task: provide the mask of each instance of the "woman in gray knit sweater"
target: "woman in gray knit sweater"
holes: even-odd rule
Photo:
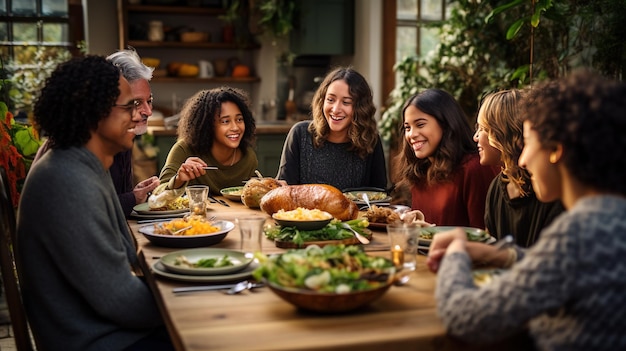
[[[429,269],[439,272],[436,293],[439,314],[450,335],[475,343],[491,343],[526,330],[537,348],[543,350],[611,350],[626,349],[626,319],[620,317],[626,313],[626,194],[626,139],[624,133],[626,126],[626,84],[608,80],[587,71],[582,71],[536,88],[524,99],[524,147],[518,163],[529,171],[534,190],[541,201],[561,200],[567,210],[543,230],[537,243],[527,250],[516,249],[496,251],[493,247],[467,242],[465,233],[461,230],[438,234],[432,244],[428,260]],[[492,265],[511,267],[482,287],[475,286],[471,275],[472,262],[487,262]]]

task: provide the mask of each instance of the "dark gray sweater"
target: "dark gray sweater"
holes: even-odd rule
[[[626,350],[626,280],[626,198],[614,196],[595,196],[580,199],[573,208],[557,217],[551,225],[543,230],[539,239],[511,269],[480,289],[473,285],[469,257],[463,253],[455,253],[445,257],[439,270],[436,294],[439,314],[450,334],[469,341],[480,342],[494,341],[512,334],[527,327],[538,348],[544,350]]]
[[[18,209],[18,232],[17,247],[20,257],[21,285],[27,312],[33,331],[42,343],[52,350],[121,350],[142,338],[163,322],[151,292],[141,279],[133,274],[130,268],[137,263],[136,250],[109,174],[94,154],[84,148],[72,148],[68,150],[50,150],[29,172]]]
[[[362,159],[354,152],[350,150],[351,143],[336,143],[326,142],[319,148],[314,147],[311,135],[307,129],[311,121],[301,121],[293,126],[286,139],[282,153],[277,179],[285,180],[289,185],[318,183],[331,185],[341,190],[348,188],[368,187],[387,188],[387,176],[385,159],[381,141],[378,135],[369,136],[378,140],[373,152]]]

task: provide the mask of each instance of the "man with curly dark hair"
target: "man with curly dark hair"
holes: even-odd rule
[[[535,86],[524,100],[523,119],[524,148],[519,158],[519,165],[528,171],[537,198],[542,201],[561,200],[566,210],[542,231],[538,241],[528,249],[497,250],[486,244],[468,242],[463,230],[437,234],[429,250],[428,266],[439,273],[436,294],[439,315],[450,335],[474,342],[492,342],[520,332],[527,331],[538,350],[626,350],[626,319],[620,317],[626,313],[626,263],[626,158],[626,83],[613,81],[587,71],[579,71],[567,77]],[[471,272],[472,261],[487,261],[491,264],[510,268],[495,276],[490,283],[478,288],[474,284]]]
[[[18,210],[17,235],[18,268],[26,311],[34,334],[39,344],[52,349],[77,350],[140,350],[148,347],[152,350],[173,350],[151,291],[142,279],[132,272],[138,265],[136,249],[108,170],[116,154],[132,147],[135,127],[141,120],[128,82],[115,66],[101,56],[88,56],[71,60],[58,66],[48,79],[34,108],[35,122],[48,132],[54,142],[46,155],[32,168],[27,177]]]

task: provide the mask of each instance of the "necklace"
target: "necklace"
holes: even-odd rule
[[[232,159],[230,165],[231,166],[235,165],[234,164],[237,151],[237,149],[235,149],[233,153]]]

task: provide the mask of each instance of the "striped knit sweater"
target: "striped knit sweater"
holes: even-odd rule
[[[508,271],[481,288],[474,287],[471,275],[471,265],[468,255],[464,253],[455,253],[445,257],[439,270],[436,294],[439,314],[449,334],[470,342],[494,342],[527,328],[537,347],[542,350],[626,350],[626,288],[626,198],[614,196],[595,196],[579,200],[573,208],[556,218],[550,226],[544,229],[538,242],[524,253],[522,258]]]

